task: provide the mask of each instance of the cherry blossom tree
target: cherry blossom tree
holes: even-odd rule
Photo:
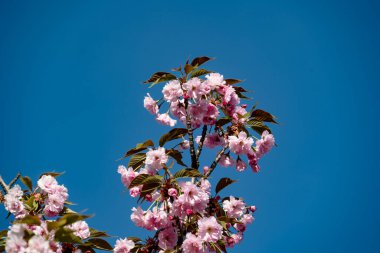
[[[275,144],[273,135],[266,123],[277,123],[271,114],[254,106],[248,112],[247,104],[241,103],[246,98],[244,88],[236,85],[242,81],[235,79],[225,79],[221,74],[199,67],[212,58],[206,57],[198,57],[178,68],[173,69],[173,73],[163,72],[154,73],[146,82],[152,87],[160,83],[166,82],[162,89],[162,98],[156,100],[148,93],[144,100],[144,108],[155,117],[158,123],[171,127],[170,131],[162,136],[156,145],[151,139],[140,143],[126,153],[124,158],[130,158],[127,166],[120,165],[118,169],[123,183],[133,198],[137,198],[138,206],[132,209],[131,218],[135,225],[153,232],[150,236],[143,240],[139,238],[129,237],[117,240],[114,253],[142,252],[178,252],[189,253],[212,252],[227,252],[227,248],[233,247],[241,241],[247,226],[253,222],[253,214],[257,207],[246,204],[242,198],[231,196],[220,198],[219,191],[236,181],[229,178],[221,178],[213,191],[208,180],[218,165],[226,167],[235,167],[238,172],[244,172],[249,166],[255,173],[260,170],[258,162]],[[199,163],[203,148],[216,150],[215,157],[210,166]],[[192,164],[186,165],[182,158],[188,152]],[[144,202],[149,202],[150,206],[143,209]]]
[[[151,232],[147,238],[127,237],[118,239],[113,248],[104,238],[109,236],[104,232],[90,228],[86,220],[89,216],[77,213],[69,208],[68,189],[57,181],[58,173],[45,173],[40,176],[35,187],[30,178],[19,174],[7,185],[0,176],[0,199],[9,215],[11,227],[0,232],[0,252],[40,252],[47,253],[94,252],[98,250],[114,251],[116,253],[143,252],[180,253],[227,252],[228,248],[236,246],[243,238],[247,226],[253,222],[256,207],[245,203],[242,198],[233,196],[220,197],[220,193],[225,187],[237,181],[226,177],[220,178],[214,189],[209,180],[218,165],[233,168],[242,173],[249,167],[255,172],[261,171],[258,162],[276,144],[267,123],[277,123],[273,115],[254,106],[249,111],[247,104],[241,103],[247,99],[245,89],[238,85],[242,81],[235,79],[227,79],[220,74],[200,67],[212,58],[198,57],[178,68],[172,69],[173,73],[163,72],[154,73],[146,82],[152,87],[163,82],[162,98],[156,100],[148,93],[144,100],[144,106],[155,118],[158,123],[171,127],[171,130],[163,135],[156,144],[151,140],[146,140],[127,151],[123,158],[129,158],[128,166],[120,165],[116,171],[121,175],[121,180],[131,196],[137,199],[137,206],[133,208],[130,217],[134,224]],[[206,149],[215,150],[215,156],[210,165],[201,163],[202,150]],[[183,156],[189,154],[189,165],[185,164]],[[24,185],[25,190],[17,183],[18,179]]]

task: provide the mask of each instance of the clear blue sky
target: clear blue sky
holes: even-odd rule
[[[116,236],[144,235],[129,221],[130,209],[135,202],[125,193],[117,172],[117,159],[130,147],[148,138],[156,139],[169,128],[158,126],[142,106],[142,99],[148,89],[140,83],[155,71],[176,67],[188,57],[206,55],[218,58],[208,67],[229,77],[245,79],[255,101],[278,117],[282,125],[274,129],[279,147],[262,160],[262,172],[254,174],[249,171],[242,174],[225,169],[218,171],[241,181],[224,193],[245,196],[246,200],[258,206],[255,224],[249,228],[244,242],[231,252],[253,252],[257,253],[300,252],[380,252],[378,240],[380,221],[378,144],[379,72],[379,4],[375,1],[183,1],[74,1],[0,1],[0,172],[8,180],[19,170],[35,179],[41,172],[52,170],[67,172],[60,180],[69,188],[72,201],[78,203],[75,210],[85,210],[96,215],[90,222],[94,226]],[[6,224],[1,218],[2,227]]]

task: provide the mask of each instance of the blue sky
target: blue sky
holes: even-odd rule
[[[273,129],[279,146],[261,162],[262,171],[256,175],[247,170],[243,175],[229,169],[219,169],[215,176],[227,175],[239,180],[239,184],[232,185],[225,193],[245,197],[246,201],[258,206],[255,224],[249,228],[244,242],[231,252],[275,253],[280,252],[379,252],[378,231],[380,224],[378,150],[379,137],[377,133],[379,100],[379,4],[375,1],[189,1],[181,3],[177,1],[38,1],[1,1],[0,7],[0,175],[9,180],[18,171],[35,179],[43,172],[53,170],[67,172],[59,180],[69,188],[70,199],[77,204],[76,210],[83,210],[96,215],[90,222],[93,226],[117,236],[144,235],[143,231],[135,228],[128,218],[134,202],[125,192],[116,171],[119,157],[132,146],[148,138],[157,140],[169,128],[157,125],[141,105],[148,88],[141,84],[151,73],[176,67],[189,57],[206,55],[218,58],[207,66],[229,77],[243,79],[255,102],[278,117],[281,124]],[[159,88],[148,91],[158,95]],[[7,223],[1,218],[0,224],[3,228]]]

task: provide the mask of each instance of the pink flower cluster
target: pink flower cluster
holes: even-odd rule
[[[114,248],[114,253],[127,253],[131,252],[131,250],[135,247],[135,243],[131,240],[129,240],[126,238],[122,239],[118,239]]]
[[[62,253],[62,246],[58,243],[54,242],[54,233],[49,233],[46,226],[46,223],[42,221],[41,226],[35,226],[37,225],[30,226],[23,224],[15,224],[10,227],[7,234],[5,249],[8,253],[46,253]],[[27,233],[30,239],[26,241],[25,236]]]
[[[187,181],[189,182],[181,182],[179,185],[181,189],[182,194],[175,199],[172,205],[172,214],[181,218],[185,218],[187,215],[196,213],[203,214],[206,208],[209,201],[209,193],[200,187],[196,186],[194,183]]]
[[[47,195],[45,202],[44,212],[46,216],[51,217],[57,216],[63,209],[65,202],[66,201],[68,197],[68,193],[67,188],[62,185],[59,185],[57,181],[53,176],[49,175],[43,175],[38,181],[37,183],[43,194]]]
[[[195,77],[182,84],[177,80],[171,80],[165,85],[162,91],[164,100],[169,103],[169,109],[170,113],[184,124],[186,124],[186,114],[189,114],[192,127],[196,128],[202,125],[214,125],[220,113],[216,103],[215,104],[215,99],[220,97],[221,103],[222,103],[221,108],[225,110],[228,116],[237,118],[246,112],[243,107],[238,106],[240,100],[233,86],[227,85],[222,75],[218,73],[212,73],[207,75],[205,80]],[[177,121],[171,118],[168,112],[160,115],[157,102],[148,93],[144,100],[144,107],[152,114],[156,115],[156,119],[159,123],[170,126],[174,126]],[[188,103],[187,110],[184,99],[192,99],[186,103]]]
[[[10,189],[6,195],[4,196],[4,200],[5,208],[6,210],[14,215],[16,219],[25,217],[26,212],[25,207],[22,201],[23,191],[22,191],[20,186],[19,185],[15,185],[14,187]]]
[[[81,238],[81,239],[85,239],[89,237],[90,237],[90,230],[88,225],[86,221],[80,220],[66,227],[73,231],[74,235],[75,235]]]
[[[132,209],[133,213],[131,215],[131,219],[135,224],[136,226],[144,228],[148,230],[158,230],[166,227],[171,223],[169,219],[168,214],[163,210],[157,208],[157,207],[153,208],[153,211],[149,210],[147,211],[143,211],[140,206],[137,209],[135,208]]]

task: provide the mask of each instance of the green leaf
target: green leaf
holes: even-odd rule
[[[245,92],[249,92],[242,87],[238,86],[234,86],[233,88],[234,88],[236,92],[242,92],[240,93]]]
[[[171,69],[172,71],[181,72],[182,66],[181,65],[177,68],[173,68]]]
[[[137,237],[127,237],[128,240],[131,240],[136,243],[137,242],[141,241],[141,239]]]
[[[155,176],[150,176],[146,178],[141,182],[144,184],[149,184],[151,183],[160,184],[158,185],[162,184],[162,179],[163,177],[159,175],[153,175]]]
[[[27,176],[24,176],[23,178],[23,175],[20,179],[23,184],[28,187],[28,188],[31,192],[33,188],[32,180]]]
[[[218,119],[216,123],[216,126],[220,127],[231,122],[231,119],[228,117],[223,117],[219,119]]]
[[[147,178],[151,176],[147,174],[141,174],[139,175],[132,180],[129,186],[129,189],[139,185],[143,184],[143,181]]]
[[[143,82],[146,83],[152,83],[150,87],[152,87],[156,84],[167,81],[175,79],[177,79],[178,78],[174,75],[170,73],[164,72],[156,72],[146,81]]]
[[[263,122],[255,120],[255,119],[251,120],[250,120],[247,122],[248,126],[249,126],[260,135],[266,130],[270,133],[271,133],[271,131],[269,127],[264,124],[263,123]]]
[[[131,167],[136,170],[137,169],[143,164],[146,158],[146,154],[144,153],[138,153],[134,155],[133,155],[130,160],[128,164],[128,167]]]
[[[0,238],[6,237],[7,235],[8,230],[4,230],[0,231]]]
[[[24,203],[25,203],[26,207],[28,210],[29,211],[35,211],[38,207],[38,203],[36,201],[34,196],[30,196]]]
[[[237,96],[240,98],[250,100],[252,99],[248,97],[243,94],[242,92],[236,91]]]
[[[206,62],[214,59],[215,58],[211,58],[206,56],[201,56],[203,57],[198,57],[194,58],[192,62],[191,63],[192,66],[194,67],[198,67]]]
[[[231,224],[235,222],[235,218],[233,218],[225,216],[219,216],[221,217],[217,217],[218,222],[219,221],[223,221],[227,223],[231,223]]]
[[[251,112],[250,118],[253,118],[258,121],[270,122],[278,124],[277,123],[275,120],[275,117],[271,114],[265,111],[260,109],[257,109]]]
[[[162,147],[166,142],[176,139],[181,138],[187,134],[188,132],[188,130],[184,128],[174,128],[167,133],[162,136],[161,137],[159,141],[159,145]]]
[[[242,82],[242,80],[236,79],[225,79],[227,85],[231,85]]]
[[[99,231],[95,229],[91,228],[90,229],[90,237],[96,238],[97,237],[109,237],[108,233],[107,235],[106,232],[102,231]]]
[[[30,225],[40,225],[41,223],[40,218],[36,216],[28,215],[26,216],[25,217],[21,219],[15,220],[15,223],[18,223]]]
[[[188,74],[192,71],[194,67],[188,64],[186,64],[184,68],[186,74]]]
[[[187,165],[183,163],[182,159],[182,155],[178,150],[172,149],[168,149],[170,150],[166,150],[166,154],[174,159],[178,164],[183,166],[187,166]]]
[[[55,240],[59,242],[76,243],[81,244],[82,242],[81,238],[73,234],[73,231],[67,228],[62,227],[58,229],[57,229],[55,233]]]
[[[185,168],[180,170],[174,174],[174,178],[178,178],[195,177],[202,177],[203,175],[197,169],[189,168]]]
[[[127,152],[124,156],[123,158],[125,158],[141,151],[146,149],[147,147],[152,146],[153,148],[154,144],[152,140],[148,140],[143,143],[138,143],[135,148],[133,148],[127,151]]]
[[[223,189],[229,185],[237,181],[235,180],[233,180],[229,178],[221,178],[217,184],[215,190],[216,194],[217,194]]]
[[[213,72],[205,69],[196,69],[192,71],[189,77],[191,78],[196,77],[197,77],[207,74],[211,73]]]
[[[106,241],[100,238],[92,238],[88,240],[87,239],[86,245],[92,245],[94,248],[102,250],[107,250],[112,251],[113,249],[113,247]]]
[[[58,177],[64,174],[65,173],[50,172],[46,172],[44,174],[43,172],[40,176],[40,178],[44,175],[49,175],[53,177]]]
[[[64,227],[64,226],[72,224],[78,221],[86,219],[90,217],[90,216],[78,214],[76,213],[69,213],[64,215],[55,221],[49,222],[47,225],[49,231],[58,229]]]
[[[144,196],[151,193],[155,191],[157,187],[161,186],[161,181],[160,183],[158,182],[152,182],[148,183],[144,183],[141,191],[141,195]]]

